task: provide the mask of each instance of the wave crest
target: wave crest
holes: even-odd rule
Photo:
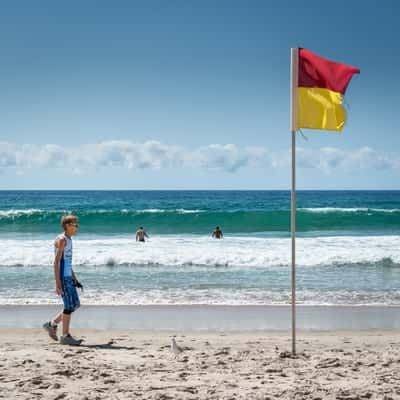
[[[95,267],[100,266],[116,267],[123,266],[137,267],[144,266],[152,267],[213,268],[257,268],[286,267],[290,265],[290,238],[227,237],[219,242],[203,236],[172,236],[152,236],[147,243],[136,243],[133,237],[106,238],[89,240],[77,238],[74,242],[74,265]],[[399,236],[368,236],[362,237],[339,236],[331,237],[297,238],[297,261],[299,266],[309,267],[318,266],[344,267],[358,263],[368,267],[397,268],[400,262]],[[0,240],[0,266],[23,266],[27,267],[51,266],[53,261],[53,244],[51,240],[16,240]]]
[[[241,233],[290,232],[290,210],[281,209],[277,210],[249,211],[234,210],[228,211],[213,211],[196,208],[192,209],[179,208],[167,209],[158,209],[154,208],[133,210],[128,209],[112,210],[101,209],[95,210],[42,210],[33,208],[24,210],[13,209],[0,211],[0,232],[31,232],[54,233],[59,229],[61,216],[70,213],[78,215],[81,227],[80,231],[84,233],[103,234],[123,234],[130,233],[140,226],[145,226],[149,233],[156,234],[207,234],[217,225],[221,226],[225,233]],[[302,232],[333,232],[337,231],[348,232],[400,232],[400,209],[338,208],[326,208],[301,208],[297,210],[297,231]]]

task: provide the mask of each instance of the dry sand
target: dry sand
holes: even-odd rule
[[[76,330],[76,334],[86,339],[81,347],[63,346],[51,341],[41,329],[1,328],[0,333],[0,398],[9,399],[220,399],[354,399],[400,399],[400,336],[398,331],[304,332],[298,334],[298,356],[292,359],[288,352],[291,348],[290,333],[284,332],[176,332],[176,341],[185,351],[176,358],[170,349],[172,332],[154,331],[108,331]]]

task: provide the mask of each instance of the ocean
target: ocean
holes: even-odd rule
[[[80,299],[83,304],[106,305],[216,304],[221,305],[285,305],[291,302],[290,261],[290,191],[0,191],[0,305],[39,304],[57,304],[61,302],[54,292],[53,239],[61,232],[60,217],[71,212],[79,217],[80,231],[74,238],[74,270],[85,287]],[[400,191],[297,191],[297,302],[306,305],[400,305]],[[144,226],[150,238],[146,243],[135,243],[135,231],[140,226]],[[211,233],[217,224],[225,232],[222,240],[211,239]]]

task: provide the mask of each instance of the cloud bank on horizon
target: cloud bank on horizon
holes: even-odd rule
[[[243,168],[272,168],[276,169],[287,168],[291,162],[290,150],[272,151],[268,148],[255,146],[241,147],[234,144],[211,144],[195,148],[186,148],[182,146],[165,144],[154,140],[137,143],[130,141],[113,140],[73,147],[62,146],[54,144],[37,145],[33,144],[20,144],[9,142],[0,142],[0,169],[15,169],[16,173],[22,174],[29,169],[61,169],[70,170],[76,174],[82,174],[95,169],[119,167],[131,170],[142,170],[146,169],[157,170],[168,168],[179,167],[222,171],[233,174]],[[318,149],[308,149],[297,146],[297,164],[299,168],[306,168],[317,169],[327,174],[337,169],[348,171],[363,170],[371,168],[377,170],[400,170],[400,154],[379,152],[369,147],[363,147],[352,149],[343,149],[335,147],[322,147]]]

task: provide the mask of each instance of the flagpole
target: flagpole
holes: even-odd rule
[[[290,126],[292,138],[292,150],[291,148],[292,155],[291,198],[291,278],[292,300],[292,354],[296,355],[296,267],[295,248],[296,228],[296,142],[297,120],[297,97],[298,75],[298,48],[292,48],[291,51],[291,121]]]

